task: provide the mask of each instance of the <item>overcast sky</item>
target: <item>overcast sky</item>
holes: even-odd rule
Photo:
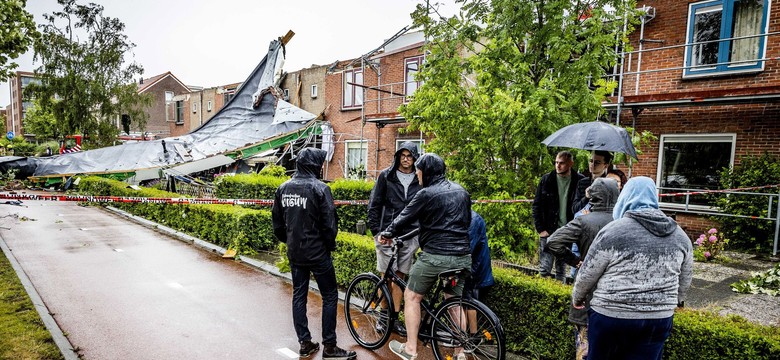
[[[82,4],[93,2],[105,6],[104,15],[120,19],[126,26],[125,33],[136,46],[133,51],[135,61],[144,66],[144,78],[170,71],[185,84],[209,87],[243,81],[267,52],[270,41],[291,30],[296,33],[288,45],[284,71],[294,71],[316,64],[320,65],[359,56],[375,48],[411,22],[410,14],[418,3],[425,3],[425,0],[222,0],[78,0]],[[44,23],[43,14],[61,9],[55,0],[27,0],[27,8],[38,24]],[[31,51],[16,60],[21,71],[32,71],[36,65]],[[431,0],[430,3],[441,3],[442,15],[451,16],[455,10],[454,0]],[[9,85],[3,81],[0,85],[0,108],[10,104]]]

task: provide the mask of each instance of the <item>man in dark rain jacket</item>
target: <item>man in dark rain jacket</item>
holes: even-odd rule
[[[368,208],[368,224],[375,239],[375,244],[377,259],[377,271],[383,273],[387,268],[388,263],[392,255],[392,248],[379,243],[380,234],[401,212],[421,188],[417,178],[414,163],[419,156],[417,145],[412,142],[403,142],[395,154],[393,164],[379,174],[370,196]],[[414,256],[419,247],[417,237],[406,240],[403,247],[398,251],[398,258],[394,266],[394,270],[399,277],[404,278],[410,271]],[[394,307],[392,316],[397,319],[403,294],[400,288],[391,283],[390,284]],[[408,233],[418,228],[418,222],[415,221],[398,230],[399,235]],[[395,332],[405,337],[406,332],[399,320],[394,322]]]
[[[345,351],[337,346],[336,329],[338,291],[331,253],[336,248],[337,218],[330,188],[318,179],[327,153],[322,149],[307,148],[300,152],[296,160],[296,174],[277,189],[272,210],[272,219],[274,235],[282,242],[287,243],[287,256],[290,262],[293,285],[292,311],[294,325],[300,346],[299,354],[302,358],[311,356],[319,350],[319,344],[313,341],[308,327],[307,310],[307,300],[310,277],[313,273],[322,297],[322,333],[324,346],[323,359],[356,359],[355,351]]]
[[[618,184],[613,179],[605,178],[597,178],[586,190],[586,197],[591,205],[590,212],[573,220],[557,230],[548,238],[546,250],[573,267],[579,268],[586,256],[593,241],[600,230],[613,220],[613,209],[619,195]],[[587,359],[588,350],[587,335],[588,311],[587,307],[580,310],[570,305],[568,320],[575,325],[575,360]],[[570,248],[572,244],[576,244],[580,250],[580,256],[575,255]]]
[[[423,187],[412,200],[381,235],[382,242],[386,244],[396,235],[403,235],[399,231],[416,220],[419,221],[419,243],[422,250],[410,271],[408,285],[404,295],[404,313],[408,342],[404,344],[394,340],[390,344],[390,349],[403,359],[416,359],[418,334],[421,317],[420,303],[425,295],[435,284],[438,279],[438,273],[453,269],[471,268],[471,258],[469,234],[471,219],[471,199],[467,191],[461,186],[445,178],[445,163],[439,156],[429,153],[420,157],[415,164],[418,179]],[[445,296],[460,296],[464,287],[461,281],[456,287],[445,291]]]

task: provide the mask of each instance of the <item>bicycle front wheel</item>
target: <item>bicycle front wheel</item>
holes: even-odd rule
[[[504,333],[498,318],[487,306],[475,300],[456,297],[445,300],[437,309],[431,328],[433,352],[437,359],[456,359],[459,353],[463,353],[467,359],[505,360],[505,340]]]
[[[344,302],[345,316],[348,330],[356,342],[365,348],[373,350],[382,347],[389,339],[394,320],[389,316],[392,303],[386,284],[379,285],[380,279],[376,275],[369,273],[359,275],[353,279],[347,290]]]

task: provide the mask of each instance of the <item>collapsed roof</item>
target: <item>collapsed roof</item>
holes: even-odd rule
[[[187,135],[150,141],[126,144],[44,158],[37,158],[33,178],[59,178],[79,174],[96,174],[124,173],[129,176],[143,169],[161,169],[218,155],[226,155],[234,159],[252,155],[321,131],[316,116],[281,99],[275,89],[284,59],[284,49],[281,41],[275,40],[270,44],[268,53],[237,91],[234,97],[206,123]]]

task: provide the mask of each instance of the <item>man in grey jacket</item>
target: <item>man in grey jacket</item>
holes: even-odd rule
[[[585,192],[591,206],[590,212],[582,216],[577,217],[563,227],[555,231],[548,239],[546,250],[571,266],[579,268],[598,232],[605,226],[613,220],[612,211],[619,194],[617,182],[612,179],[604,178],[597,178]],[[571,306],[569,313],[568,320],[574,324],[576,332],[575,331],[576,360],[586,359],[588,354],[587,331],[588,314],[587,308],[577,309]],[[575,255],[570,248],[572,244],[576,244],[581,251],[579,256]]]
[[[670,334],[675,307],[684,301],[692,280],[692,242],[677,223],[658,209],[658,194],[653,180],[646,177],[635,177],[627,182],[613,210],[614,221],[607,225],[600,231],[591,245],[580,269],[573,290],[573,305],[577,308],[583,308],[588,294],[592,292],[588,322],[589,359],[660,359],[665,341]]]

